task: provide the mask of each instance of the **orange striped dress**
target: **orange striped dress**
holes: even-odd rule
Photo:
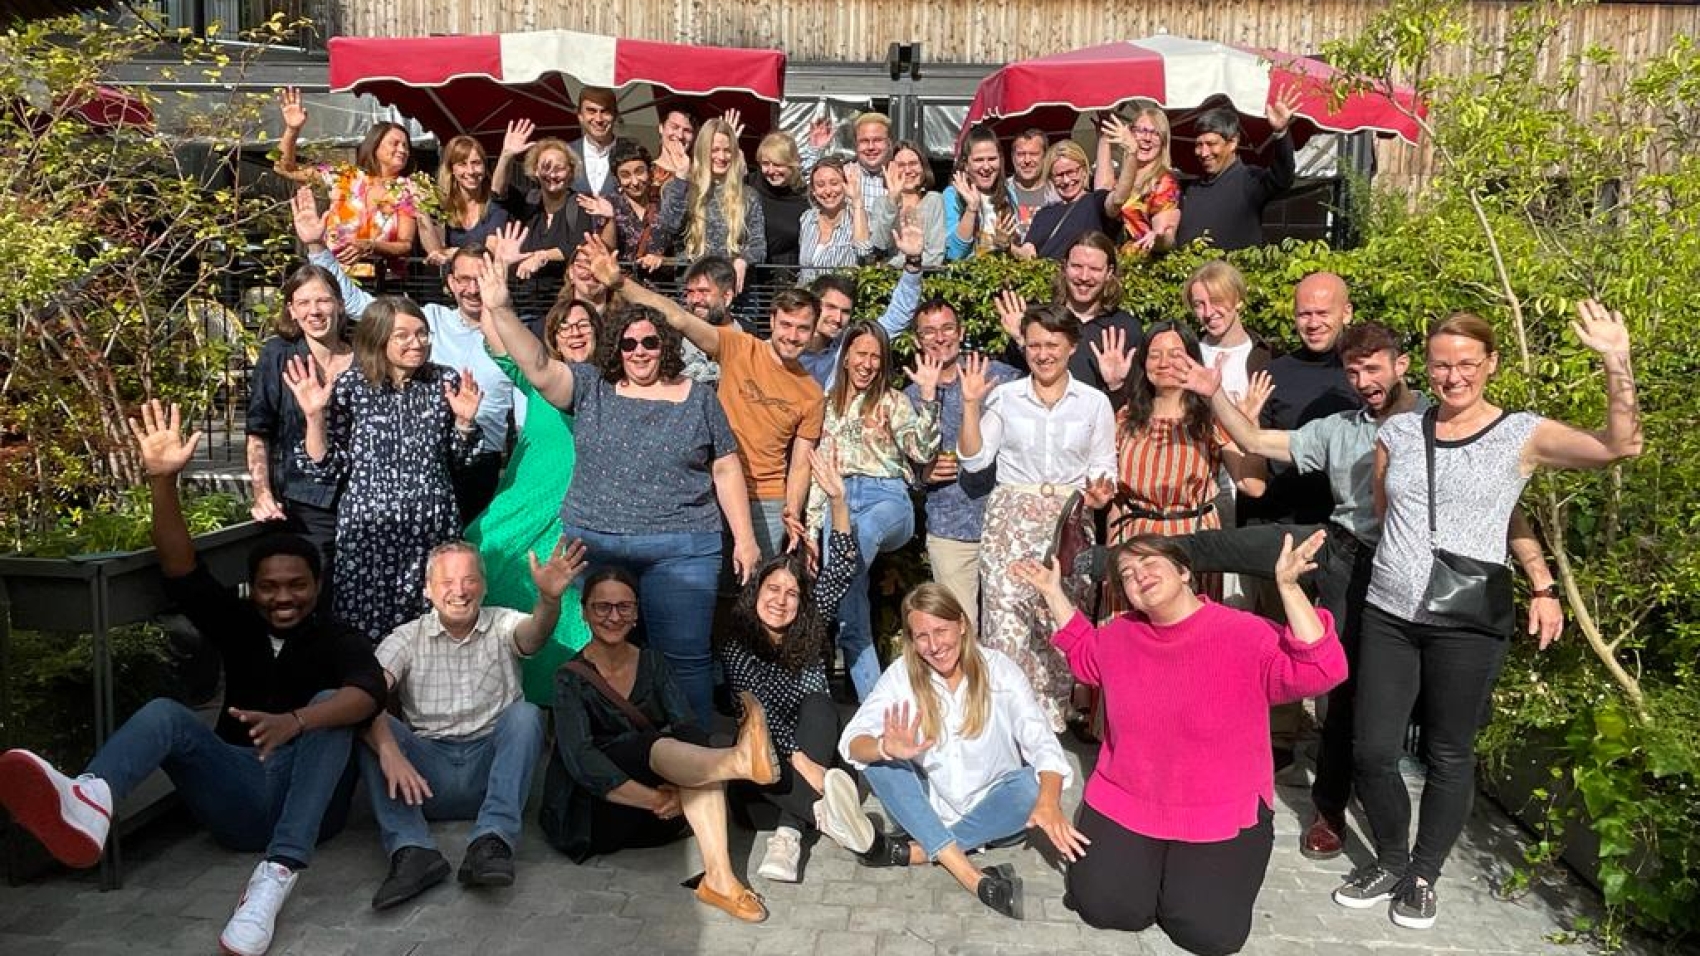
[[[1108,541],[1113,545],[1139,534],[1177,535],[1220,527],[1220,518],[1214,510],[1196,517],[1160,519],[1140,513],[1170,514],[1193,511],[1214,501],[1218,490],[1215,477],[1222,464],[1222,449],[1230,440],[1218,426],[1213,426],[1212,439],[1203,443],[1187,435],[1182,419],[1153,417],[1143,429],[1130,436],[1118,427],[1118,495],[1110,513],[1111,529]],[[1112,571],[1105,574],[1108,591],[1104,605],[1112,615],[1126,610],[1118,577]],[[1195,588],[1219,600],[1221,584],[1220,574],[1195,577]],[[1125,422],[1125,410],[1118,415],[1118,426]]]

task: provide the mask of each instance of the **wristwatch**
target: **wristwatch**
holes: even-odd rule
[[[923,267],[923,255],[906,255],[904,262],[905,267],[913,270],[920,271]]]
[[[1540,598],[1547,598],[1558,599],[1560,595],[1557,584],[1553,583],[1541,588],[1531,590],[1531,599]]]

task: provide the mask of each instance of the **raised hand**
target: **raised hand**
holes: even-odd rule
[[[1297,84],[1293,84],[1285,87],[1267,108],[1266,115],[1274,132],[1278,134],[1285,131],[1290,124],[1301,99]]]
[[[298,188],[291,199],[291,209],[292,221],[296,235],[303,244],[310,247],[323,245],[326,231],[326,215],[318,210],[316,199],[310,187],[304,185]]]
[[[329,402],[332,391],[330,384],[321,381],[317,364],[310,356],[295,356],[288,360],[284,369],[284,379],[304,416],[309,419],[322,415]]]
[[[884,728],[880,737],[885,755],[894,760],[905,761],[914,759],[932,747],[935,742],[924,738],[921,716],[917,708],[912,714],[910,704],[906,701],[887,707],[884,716]]]
[[[980,210],[981,200],[981,194],[966,171],[958,171],[953,175],[952,184],[959,197],[965,204],[963,216],[977,216]]]
[[[831,145],[836,130],[833,121],[825,116],[817,116],[809,123],[808,142],[817,150],[824,150]]]
[[[1102,126],[1102,134],[1108,142],[1126,152],[1131,153],[1135,147],[1135,142],[1127,123],[1118,115],[1112,114],[1107,116]]]
[[[1012,342],[1020,343],[1022,336],[1021,322],[1028,305],[1026,299],[1012,289],[1005,289],[1000,291],[994,299],[994,305],[1001,325]]]
[[[992,389],[993,385],[988,373],[989,361],[984,355],[973,353],[963,353],[959,361],[959,381],[964,402],[982,402]]]
[[[1017,580],[1032,587],[1039,595],[1062,593],[1062,576],[1059,564],[1055,559],[1048,562],[1043,562],[1029,558],[1018,560],[1009,566],[1009,573]]]
[[[1291,534],[1283,535],[1283,544],[1274,569],[1274,579],[1278,585],[1297,585],[1300,577],[1316,568],[1315,557],[1326,540],[1326,531],[1320,529],[1295,547]]]
[[[1247,393],[1235,404],[1250,422],[1258,422],[1262,410],[1274,389],[1273,379],[1266,370],[1261,370],[1249,376]]]
[[[613,253],[597,234],[589,234],[579,248],[579,254],[584,257],[584,263],[598,282],[611,290],[617,288],[621,281],[621,272],[619,264]]]
[[[906,370],[909,377],[917,386],[920,397],[924,402],[931,402],[936,399],[937,389],[944,367],[943,361],[930,356],[924,352],[917,352],[914,363]]]
[[[1091,343],[1090,347],[1101,376],[1111,391],[1118,390],[1126,380],[1132,368],[1133,352],[1127,346],[1127,336],[1124,330],[1115,326],[1107,326],[1098,342]]]
[[[893,242],[896,249],[906,257],[923,255],[925,246],[925,233],[917,218],[912,216],[902,216],[893,231]]]
[[[888,162],[883,172],[883,177],[886,185],[888,197],[893,204],[897,204],[904,191],[904,185],[902,175],[895,166]]]
[[[1083,490],[1083,500],[1091,509],[1100,509],[1106,506],[1114,499],[1116,492],[1116,483],[1108,477],[1097,477],[1089,480]]]
[[[458,390],[449,380],[443,383],[444,393],[459,425],[470,425],[474,420],[482,399],[482,393],[470,369],[461,369]]]
[[[1229,356],[1225,353],[1218,355],[1214,364],[1208,367],[1186,355],[1179,356],[1178,361],[1183,377],[1182,388],[1208,398],[1212,397],[1221,389],[1222,379],[1222,370]]]
[[[994,245],[1000,249],[1009,247],[1015,240],[1019,234],[1019,220],[1013,211],[1008,211],[999,216],[994,231]]]
[[[733,149],[737,148],[736,143],[743,138],[745,129],[739,109],[733,108],[725,111],[721,119],[731,128],[734,140]]]
[[[179,406],[173,402],[168,409],[157,400],[149,400],[140,407],[141,419],[129,419],[129,427],[135,438],[144,469],[149,476],[174,476],[180,473],[192,457],[202,437],[202,432],[197,430],[184,438],[181,429],[181,416]]]
[[[839,455],[835,444],[829,437],[817,448],[811,448],[808,453],[813,479],[827,497],[833,500],[841,499],[845,494],[845,488],[841,471]],[[801,539],[807,532],[799,520],[797,537]],[[790,525],[794,519],[787,516],[787,530],[791,530]]]
[[[570,585],[587,568],[587,549],[581,540],[575,539],[569,543],[563,535],[557,542],[548,560],[540,563],[534,553],[528,553],[531,576],[540,596],[550,601],[558,601]]]
[[[305,126],[308,120],[308,112],[302,102],[299,91],[293,87],[284,87],[279,89],[279,105],[284,125],[287,130],[299,131]]]
[[[512,156],[523,153],[530,147],[535,130],[535,125],[530,119],[519,119],[508,122],[501,146],[501,155]]]
[[[579,207],[590,215],[604,219],[611,219],[614,215],[614,208],[610,198],[602,195],[589,196],[580,194],[576,198]]]
[[[1630,351],[1630,338],[1621,313],[1609,310],[1599,301],[1591,299],[1577,302],[1577,319],[1570,325],[1580,341],[1588,348],[1603,356],[1615,354],[1628,355]]]
[[[523,223],[510,219],[492,235],[488,241],[488,252],[504,269],[515,265],[527,255],[521,250],[528,236],[528,230]]]
[[[482,308],[488,312],[508,308],[511,303],[506,266],[500,262],[491,254],[486,254],[482,261],[477,280]]]
[[[854,211],[861,208],[864,185],[864,179],[863,174],[859,166],[853,165],[844,169],[846,206],[854,215]]]

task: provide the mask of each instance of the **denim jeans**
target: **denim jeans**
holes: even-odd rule
[[[685,532],[633,535],[611,534],[565,525],[564,539],[580,538],[587,548],[590,565],[618,565],[638,578],[641,615],[639,624],[647,644],[663,653],[677,682],[689,701],[698,723],[707,727],[713,713],[713,681],[711,636],[722,550],[721,532]]]
[[[117,803],[157,769],[163,769],[190,810],[220,845],[243,852],[264,849],[269,859],[281,858],[308,865],[324,819],[350,759],[353,729],[345,727],[311,730],[273,751],[263,763],[255,750],[226,743],[192,711],[176,701],[160,698],[151,701],[122,725],[94,757],[85,771],[106,781]],[[334,691],[324,691],[314,701],[326,699]]]
[[[966,816],[947,828],[929,802],[924,781],[909,762],[886,761],[868,765],[863,775],[893,820],[921,845],[929,860],[936,860],[939,854],[953,844],[968,852],[1025,831],[1039,794],[1038,773],[1031,767],[1025,766],[1010,771],[1001,776]]]
[[[898,550],[914,536],[914,509],[905,483],[900,479],[873,478],[853,475],[845,478],[846,494],[852,526],[861,555],[860,567],[839,607],[837,640],[859,700],[865,698],[879,678],[880,666],[873,642],[869,589],[870,583],[869,570],[878,554]],[[828,550],[823,539],[822,554]]]
[[[419,807],[391,797],[375,751],[368,747],[359,748],[360,764],[387,856],[406,846],[435,848],[426,820],[476,819],[468,841],[493,833],[513,848],[518,846],[522,815],[544,738],[544,721],[540,708],[521,699],[503,710],[491,732],[476,738],[423,738],[405,724],[386,713],[380,719],[386,720],[402,752],[428,784],[433,794]]]

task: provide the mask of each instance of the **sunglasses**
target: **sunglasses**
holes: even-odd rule
[[[651,335],[640,338],[625,337],[620,340],[619,346],[621,353],[630,353],[641,347],[648,351],[657,351],[660,347],[660,340],[658,336]]]

